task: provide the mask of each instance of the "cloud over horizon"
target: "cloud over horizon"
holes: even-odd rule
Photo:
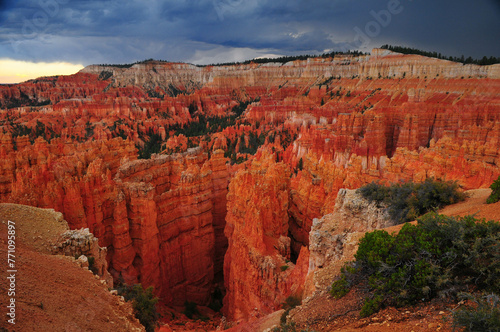
[[[402,0],[314,0],[310,1],[292,0],[165,0],[128,1],[110,0],[10,0],[1,2],[0,23],[0,57],[31,62],[66,62],[86,65],[100,63],[128,63],[149,58],[205,64],[232,61],[240,61],[266,55],[318,54],[328,51],[355,49],[366,51],[386,43],[413,47],[455,56],[500,56],[500,4],[494,0],[478,0],[473,3],[463,0],[422,1]]]

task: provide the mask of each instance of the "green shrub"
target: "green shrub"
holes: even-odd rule
[[[291,296],[287,297],[284,303],[282,303],[282,308],[285,309],[280,319],[281,323],[284,324],[286,323],[286,318],[290,311],[301,304],[302,299],[298,297],[293,295],[289,295]]]
[[[377,182],[372,182],[358,189],[357,192],[361,194],[364,198],[369,200],[371,201],[375,201],[379,204],[383,203],[384,202],[388,199],[389,195],[390,192],[389,187],[385,186],[382,185]]]
[[[379,207],[383,204],[387,207],[390,217],[398,224],[413,220],[419,216],[442,207],[446,205],[455,203],[464,199],[465,195],[459,191],[456,182],[442,182],[431,179],[427,179],[421,183],[415,183],[411,182],[394,184],[388,187],[375,182],[370,183],[360,188],[356,191],[369,201],[375,201]]]
[[[341,269],[341,275],[333,283],[331,288],[330,293],[333,297],[337,299],[341,298],[347,294],[353,284],[357,284],[356,278],[357,274],[357,268],[355,262],[347,262]]]
[[[330,292],[330,293],[333,297],[337,299],[341,298],[346,295],[349,291],[349,283],[345,275],[341,275],[339,279],[333,282]]]
[[[431,213],[420,218],[417,225],[405,224],[397,235],[391,235],[381,229],[368,233],[360,240],[358,251],[355,255],[356,261],[347,264],[342,268],[340,277],[332,283],[331,295],[337,298],[344,296],[355,284],[369,291],[361,313],[364,316],[374,313],[386,304],[398,306],[410,305],[422,300],[429,300],[435,297],[452,295],[470,285],[482,289],[499,293],[500,286],[500,222],[477,220],[470,216],[460,218],[448,217]]]
[[[283,322],[282,321],[279,327],[274,327],[272,330],[272,332],[297,332],[296,325],[294,322],[287,324]]]
[[[487,200],[487,204],[491,204],[500,201],[500,177],[499,175],[498,179],[493,182],[490,187],[492,189],[492,193],[490,195]]]
[[[298,170],[301,170],[302,172],[303,168],[303,158],[300,158],[297,166]]]
[[[128,301],[132,301],[135,314],[136,317],[145,328],[147,332],[154,332],[159,316],[156,309],[156,303],[158,302],[158,298],[153,295],[154,288],[152,286],[144,289],[140,283],[133,286],[124,285],[117,288],[119,294],[123,296]]]
[[[360,314],[361,317],[367,317],[377,312],[380,308],[383,301],[383,297],[380,295],[375,295],[372,299],[366,300],[365,303],[362,308]]]
[[[472,332],[476,331],[495,332],[500,331],[500,297],[494,293],[478,298],[466,293],[465,297],[476,304],[473,306],[467,306],[467,307],[453,312],[453,329],[459,328],[463,330]]]
[[[300,297],[292,295],[291,295],[286,298],[285,303],[281,304],[284,309],[290,308],[288,309],[292,309],[300,305],[302,301]]]
[[[138,158],[141,159],[150,159],[152,155],[152,154],[156,154],[160,152],[161,150],[162,140],[160,135],[156,133],[154,133],[150,131],[148,140],[144,142],[144,146],[142,147],[139,145],[136,146],[138,150]]]

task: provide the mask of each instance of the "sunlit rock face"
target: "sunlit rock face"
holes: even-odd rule
[[[279,63],[197,67],[192,65],[152,61],[123,67],[109,66],[88,66],[76,75],[42,78],[20,84],[0,86],[0,200],[56,209],[62,213],[72,229],[88,228],[107,249],[108,268],[115,280],[154,286],[158,295],[167,303],[181,305],[187,300],[207,305],[216,284],[225,288],[224,313],[233,320],[251,319],[278,309],[287,295],[302,295],[309,262],[310,233],[314,219],[335,212],[339,188],[353,189],[370,182],[422,181],[429,177],[456,181],[464,189],[488,187],[500,174],[500,65],[484,66],[466,65],[414,55],[406,55],[375,49],[370,56],[340,56]],[[157,139],[162,153],[145,160],[137,160],[140,153]],[[249,103],[237,120],[235,114],[240,103]]]
[[[135,160],[135,146],[119,138],[112,141],[88,144],[84,151],[72,150],[65,156],[50,155],[52,144],[38,141],[38,154],[29,158],[30,167],[21,168],[24,159],[17,159],[13,161],[17,167],[9,196],[11,201],[39,206],[52,207],[64,213],[70,227],[76,229],[87,227],[99,240],[99,244],[108,248],[109,270],[116,280],[131,284],[140,282],[146,286],[153,285],[158,294],[169,303],[181,305],[187,300],[208,305],[216,273],[222,278],[222,260],[228,243],[222,232],[225,221],[225,200],[229,175],[223,152],[215,152],[210,160],[200,149],[193,149],[188,152],[171,156],[161,156],[148,160]],[[120,166],[105,156],[121,156]],[[19,152],[16,157],[21,158],[23,154]]]
[[[228,239],[229,244],[224,263],[224,275],[227,294],[224,300],[225,314],[232,320],[246,320],[264,315],[280,309],[281,305],[289,295],[298,295],[301,291],[301,286],[307,272],[308,250],[303,250],[297,264],[290,261],[290,239],[288,235],[289,222],[288,218],[290,170],[284,163],[276,163],[274,154],[268,155],[264,153],[250,165],[249,169],[239,171],[233,179],[229,187],[225,233]]]

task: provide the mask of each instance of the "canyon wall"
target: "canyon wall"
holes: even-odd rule
[[[172,85],[182,90],[191,91],[204,87],[212,87],[220,89],[248,86],[266,85],[276,80],[289,79],[295,82],[306,79],[311,79],[315,81],[324,77],[332,77],[351,78],[352,76],[377,78],[382,77],[394,77],[398,78],[424,76],[432,77],[439,76],[446,78],[458,78],[472,76],[476,78],[487,78],[496,79],[500,78],[500,65],[483,66],[469,65],[417,55],[405,55],[382,49],[374,49],[371,55],[358,56],[348,55],[338,55],[333,58],[310,58],[306,60],[297,60],[286,63],[244,64],[238,64],[226,66],[198,66],[182,63],[171,63],[155,61],[135,64],[127,68],[121,68],[113,66],[99,65],[88,66],[79,73],[101,75],[103,71],[112,78],[113,86],[117,87],[136,86],[154,88]]]
[[[239,171],[231,182],[229,187],[225,233],[228,239],[229,245],[224,262],[225,287],[227,292],[224,302],[225,314],[232,320],[246,320],[262,316],[277,310],[289,295],[301,295],[301,286],[307,272],[307,261],[308,253],[305,249],[296,264],[290,261],[290,239],[288,235],[289,222],[288,211],[289,205],[290,169],[283,163],[276,163],[274,154],[263,154],[254,160],[248,169]]]
[[[371,182],[422,181],[429,177],[457,181],[462,189],[487,188],[500,174],[500,65],[477,66],[375,49],[370,56],[342,55],[281,63],[197,67],[192,65],[150,61],[129,66],[89,66],[76,75],[45,78],[0,87],[0,200],[56,209],[64,214],[71,228],[88,228],[107,249],[108,267],[115,280],[154,286],[165,303],[180,306],[187,300],[207,305],[215,285],[225,285],[224,313],[232,320],[253,319],[277,309],[288,295],[303,295],[313,220],[336,211],[339,188],[354,189]]]
[[[221,225],[224,225],[225,213],[225,198],[229,176],[222,151],[216,151],[209,161],[198,147],[182,154],[156,156],[149,160],[138,160],[122,164],[115,177],[116,185],[123,190],[122,204],[118,205],[114,213],[120,215],[119,209],[122,205],[125,212],[122,218],[116,218],[113,226],[119,230],[118,220],[123,220],[127,229],[127,219],[130,226],[123,242],[118,241],[112,246],[115,251],[111,263],[111,272],[120,274],[129,283],[140,281],[155,285],[163,300],[168,303],[180,306],[187,300],[208,305],[217,273],[221,279],[223,255],[227,244],[226,238],[221,235]],[[127,248],[134,248],[127,253]]]
[[[130,142],[119,138],[109,141],[90,142],[83,144],[63,144],[60,139],[54,139],[50,144],[39,138],[34,145],[36,155],[29,144],[22,149],[18,138],[17,151],[4,149],[4,168],[2,194],[12,202],[52,208],[62,212],[72,229],[87,228],[99,239],[99,245],[107,248],[107,257],[110,272],[116,281],[132,284],[140,282],[145,286],[154,286],[157,294],[168,303],[180,306],[187,300],[208,305],[215,281],[222,282],[223,258],[227,244],[223,231],[225,216],[225,199],[229,175],[223,151],[215,151],[210,160],[199,148],[190,150],[186,153],[169,156],[157,156],[149,160],[136,160],[136,149]]]

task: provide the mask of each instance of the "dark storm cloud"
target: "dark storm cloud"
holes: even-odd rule
[[[403,0],[257,0],[253,1],[237,0],[141,0],[129,1],[109,0],[105,1],[83,0],[21,0],[0,2],[4,6],[0,17],[0,57],[36,61],[67,61],[87,64],[127,62],[151,58],[197,62],[210,61],[217,62],[239,60],[264,55],[287,55],[301,53],[321,53],[327,50],[356,49],[368,50],[386,43],[399,44],[455,55],[476,56],[489,55],[500,56],[500,8],[497,0],[477,0],[473,2],[464,0],[421,1]]]

